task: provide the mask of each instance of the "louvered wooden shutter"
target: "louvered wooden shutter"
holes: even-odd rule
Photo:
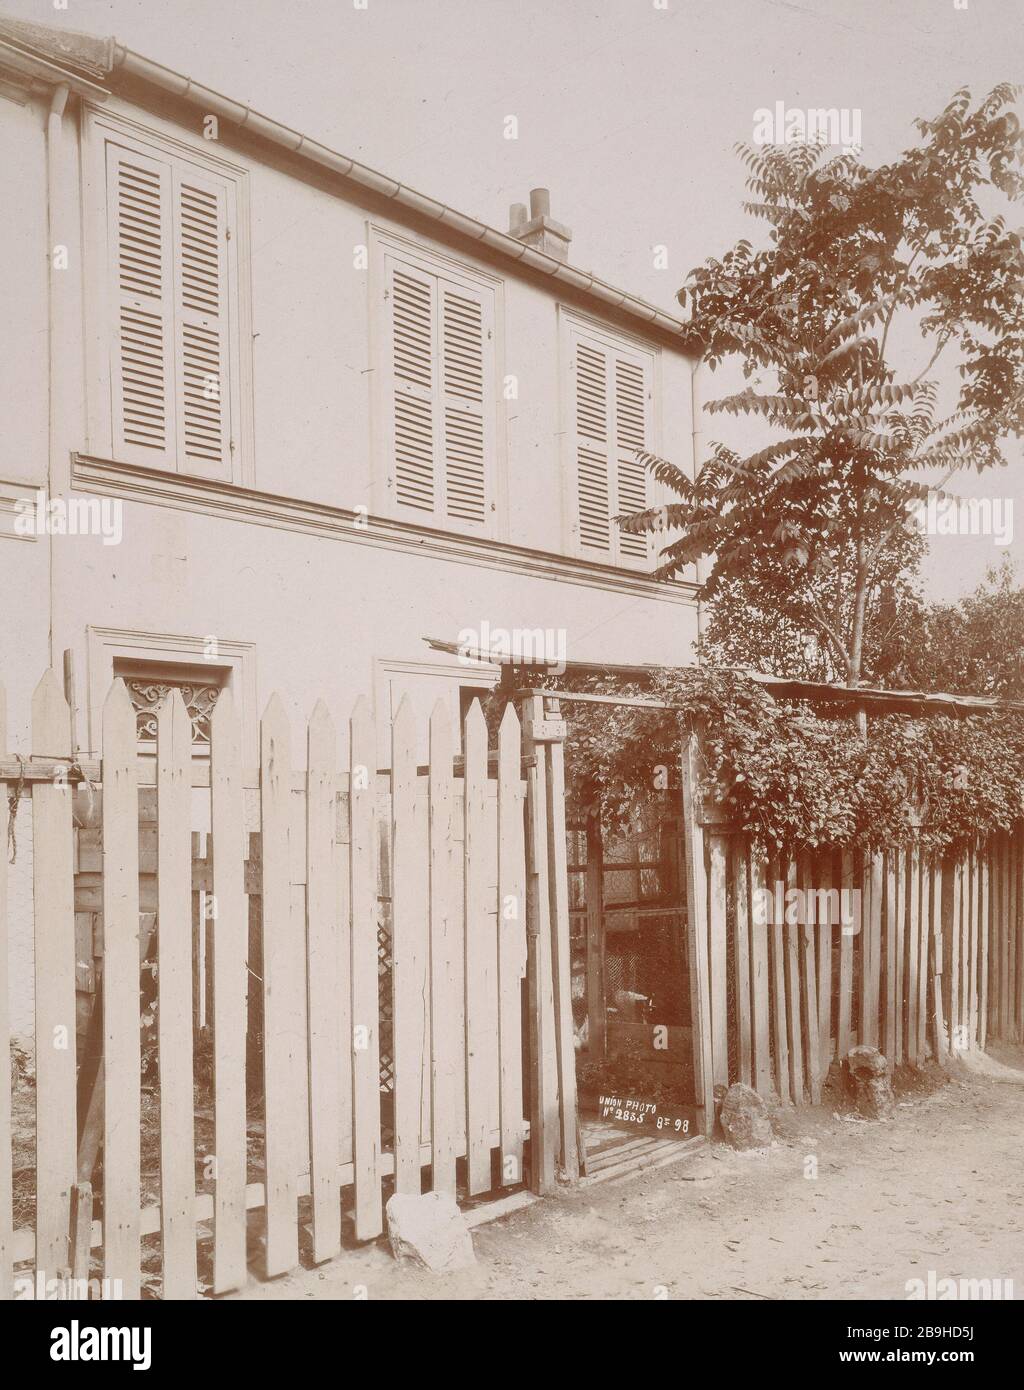
[[[398,513],[463,530],[486,530],[490,520],[493,395],[493,316],[491,296],[485,291],[450,280],[390,256],[386,258],[386,296],[388,301],[391,447],[389,486]]]
[[[107,147],[108,224],[112,291],[111,378],[114,452],[126,461],[157,467],[175,467],[176,440],[171,199],[172,172],[170,165],[109,143]]]
[[[472,289],[441,281],[439,285],[440,311],[440,358],[442,379],[445,507],[448,519],[475,529],[484,529],[488,519],[488,458],[490,447],[487,398],[492,376],[490,368],[493,333],[486,298]]]
[[[626,515],[645,509],[647,505],[647,470],[637,459],[633,451],[647,444],[648,387],[645,370],[639,362],[618,357],[615,362],[614,386],[616,515]],[[650,541],[646,534],[630,534],[615,526],[620,560],[646,561]]]
[[[227,183],[174,156],[159,160],[133,148],[108,141],[106,151],[112,306],[111,383],[114,450],[124,460],[216,478],[231,478],[233,384],[230,359],[229,199],[234,194]]]
[[[647,476],[632,450],[648,444],[650,437],[651,368],[648,360],[625,349],[619,350],[602,340],[573,333],[572,358],[575,421],[576,525],[579,550],[585,556],[633,566],[644,564],[649,556],[649,538],[623,533],[613,518],[641,510],[647,506]]]
[[[231,396],[228,347],[228,278],[226,189],[223,185],[186,166],[174,169],[175,331],[179,468],[186,472],[221,478],[231,478],[230,400]]]
[[[612,552],[609,456],[608,362],[606,352],[577,339],[575,355],[575,378],[578,535],[581,549],[598,557],[610,557]]]
[[[436,290],[434,278],[388,258],[387,289],[390,306],[392,421],[392,470],[389,480],[396,506],[427,514],[434,513],[436,497],[435,460],[436,456],[435,359],[434,351]]]

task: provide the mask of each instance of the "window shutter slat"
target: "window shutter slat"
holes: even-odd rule
[[[446,510],[448,518],[483,528],[487,518],[487,457],[485,384],[488,378],[488,322],[482,297],[441,281],[441,334],[440,353],[444,398],[444,447]]]
[[[173,319],[171,275],[171,166],[111,143],[106,148],[106,165],[112,308],[111,380],[114,448],[119,457],[148,466],[174,467],[175,451]]]
[[[620,351],[614,344],[574,331],[572,336],[576,448],[576,495],[578,542],[582,553],[635,567],[649,559],[649,537],[624,533],[613,518],[643,510],[647,505],[647,473],[633,451],[649,444],[651,367],[647,359],[624,346]]]
[[[389,259],[387,280],[390,308],[394,498],[398,505],[431,514],[435,507],[435,443],[434,368],[435,292],[430,278]]]
[[[617,490],[616,515],[626,515],[643,510],[647,505],[647,471],[632,450],[644,447],[647,441],[647,388],[644,369],[639,363],[620,358],[615,362],[615,397]],[[644,560],[648,554],[649,540],[646,534],[630,534],[617,527],[620,556]]]
[[[231,477],[227,292],[227,211],[225,187],[191,169],[176,169],[174,182],[176,333],[176,374],[179,428],[179,466],[185,471],[224,479]]]
[[[608,446],[608,364],[606,355],[594,345],[576,339],[575,349],[576,482],[577,488],[578,539],[582,549],[609,558],[612,549]]]

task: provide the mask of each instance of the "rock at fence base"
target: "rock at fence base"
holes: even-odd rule
[[[848,1079],[857,1112],[869,1118],[880,1119],[891,1118],[895,1111],[895,1102],[886,1058],[877,1048],[867,1045],[859,1045],[850,1050],[846,1058]]]
[[[446,1272],[467,1268],[475,1264],[475,1256],[470,1233],[462,1213],[451,1196],[439,1193],[416,1195],[396,1193],[389,1198],[386,1208],[388,1235],[393,1255],[399,1261],[407,1260],[435,1271]]]
[[[719,1119],[724,1133],[729,1143],[735,1148],[741,1150],[763,1149],[771,1146],[773,1135],[769,1115],[764,1101],[749,1085],[737,1083],[729,1087],[722,1102]]]

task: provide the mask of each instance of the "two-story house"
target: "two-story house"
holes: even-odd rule
[[[78,745],[98,748],[100,705],[113,671],[130,678],[142,712],[167,681],[188,685],[197,733],[218,686],[232,685],[252,740],[259,710],[278,689],[299,722],[321,694],[341,717],[363,693],[385,717],[408,690],[425,714],[442,694],[456,715],[468,692],[493,683],[496,671],[428,651],[423,636],[546,632],[569,658],[615,662],[689,661],[697,619],[692,585],[656,583],[649,540],[620,533],[613,517],[653,499],[633,451],[638,444],[683,461],[691,457],[691,368],[675,318],[571,265],[569,231],[552,219],[543,189],[499,232],[115,42],[0,18],[0,144],[4,173],[0,495],[0,642],[13,738],[26,748],[29,694],[42,668],[73,652]]]

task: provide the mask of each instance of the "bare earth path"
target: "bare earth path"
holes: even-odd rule
[[[981,1074],[957,1068],[958,1075],[934,1094],[903,1101],[892,1123],[843,1122],[825,1109],[785,1116],[784,1135],[768,1157],[743,1157],[717,1144],[673,1166],[625,1181],[609,1182],[543,1202],[473,1232],[478,1264],[470,1271],[445,1277],[396,1265],[383,1245],[347,1253],[330,1265],[251,1287],[238,1297],[254,1299],[649,1299],[653,1298],[906,1299],[907,1280],[928,1278],[1013,1279],[1015,1298],[1024,1297],[1024,1073],[1019,1052],[1001,1054],[1010,1067],[984,1063]]]

